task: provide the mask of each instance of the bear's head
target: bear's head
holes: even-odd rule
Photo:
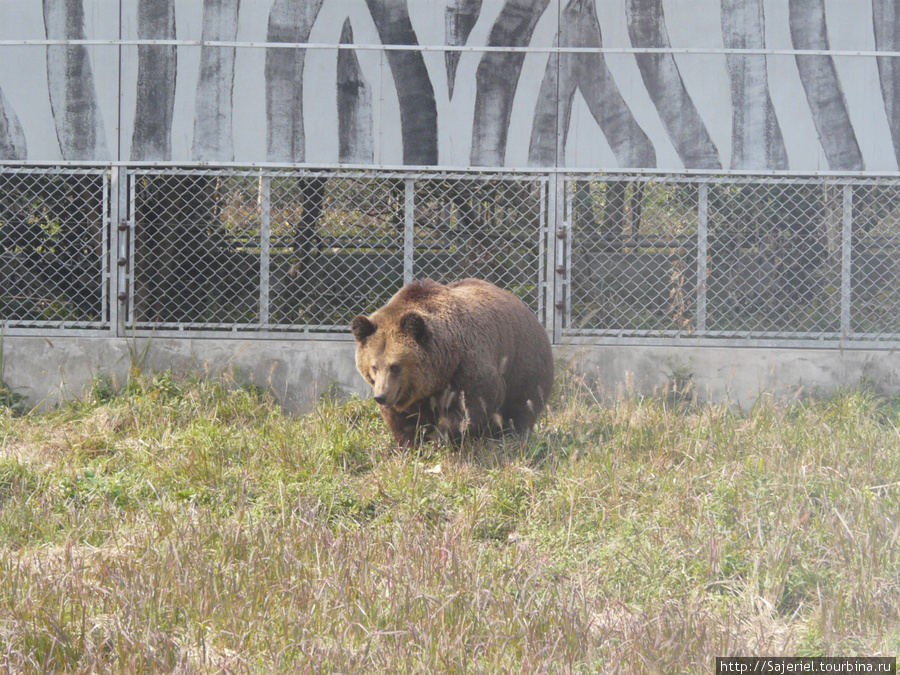
[[[430,393],[428,358],[429,331],[425,320],[419,313],[408,311],[398,318],[381,316],[377,313],[371,317],[360,315],[353,319],[351,326],[356,342],[356,364],[360,373],[372,387],[375,401],[382,406],[401,411]]]

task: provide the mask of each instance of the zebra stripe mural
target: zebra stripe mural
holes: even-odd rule
[[[316,166],[537,167],[681,171],[897,172],[900,155],[900,0],[697,0],[687,3],[664,0],[253,0],[43,0],[39,3],[0,0],[0,36],[5,67],[0,72],[0,152],[5,160],[129,161],[181,163],[262,162]]]

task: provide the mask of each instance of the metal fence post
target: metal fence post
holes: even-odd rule
[[[567,229],[565,219],[565,193],[566,181],[560,174],[554,173],[551,178],[549,211],[551,220],[548,229],[552,234],[552,245],[548,245],[548,278],[553,279],[552,290],[552,300],[549,304],[551,324],[553,330],[552,339],[554,343],[562,343],[563,321],[566,305],[566,299],[564,289],[565,275],[568,271],[565,266],[566,258],[566,245]]]
[[[695,332],[702,335],[706,331],[707,313],[707,286],[708,248],[708,196],[709,186],[705,181],[698,185],[698,207],[697,256],[696,281],[697,285],[696,300]]]
[[[259,323],[265,328],[269,323],[270,270],[271,222],[271,176],[261,173],[259,180],[260,236],[260,275],[259,298]]]
[[[101,312],[105,314],[109,324],[108,329],[115,337],[117,308],[113,300],[118,294],[118,274],[113,272],[111,252],[118,250],[118,242],[117,238],[118,228],[114,225],[117,221],[116,216],[118,207],[113,206],[116,200],[114,190],[118,186],[113,181],[118,179],[118,173],[115,167],[111,167],[109,172],[103,174],[102,198],[102,259],[103,279],[101,286]]]
[[[404,203],[404,230],[403,253],[403,280],[404,284],[410,283],[413,279],[414,229],[414,221],[415,205],[414,201],[415,185],[415,179],[411,178],[404,179],[405,186]]]
[[[127,312],[130,307],[128,289],[128,275],[133,265],[133,257],[130,253],[131,227],[129,209],[128,171],[124,167],[114,166],[110,168],[110,216],[108,260],[109,278],[109,291],[108,304],[110,327],[110,332],[115,335],[124,336],[124,324]]]
[[[537,262],[538,271],[537,294],[538,317],[546,329],[549,303],[548,294],[548,281],[546,260],[547,256],[547,247],[549,240],[549,233],[547,211],[547,192],[549,183],[541,183],[539,202],[538,257]]]
[[[852,277],[851,273],[852,255],[853,196],[853,185],[847,183],[844,187],[843,202],[843,211],[841,255],[841,277],[840,310],[841,343],[845,343],[850,338],[851,326],[851,291]]]
[[[547,216],[545,256],[544,262],[546,286],[545,290],[546,298],[546,304],[545,327],[550,334],[552,343],[558,342],[556,326],[556,319],[557,313],[555,305],[556,298],[555,293],[555,232],[557,224],[556,206],[557,202],[557,183],[559,179],[558,174],[553,173],[548,176],[547,197]]]

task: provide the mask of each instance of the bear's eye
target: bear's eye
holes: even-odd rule
[[[391,375],[395,375],[399,374],[400,370],[400,366],[398,364],[394,364],[389,367],[389,371]]]

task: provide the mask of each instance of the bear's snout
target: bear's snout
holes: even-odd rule
[[[401,397],[401,389],[397,383],[389,381],[385,377],[383,382],[380,378],[377,378],[373,387],[373,397],[376,403],[386,408],[390,408],[396,405]]]

